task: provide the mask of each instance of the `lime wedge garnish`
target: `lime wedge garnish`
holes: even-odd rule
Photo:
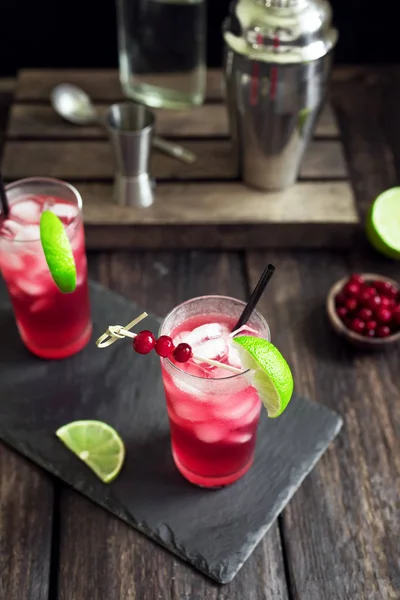
[[[366,222],[366,233],[369,240],[376,250],[389,257],[395,259],[400,259],[400,187],[396,187],[386,191],[379,195],[373,203],[369,211]]]
[[[49,270],[55,283],[62,293],[69,293],[74,291],[76,287],[76,281],[77,275],[75,262],[70,242],[60,219],[53,213],[49,211],[44,211],[41,216],[40,223],[40,236],[43,250]]]
[[[251,380],[268,412],[269,418],[275,418],[281,415],[286,408],[292,396],[294,384],[292,374],[288,364],[277,348],[267,340],[251,336],[242,336],[232,339],[237,346],[243,368],[251,370]]]
[[[108,483],[115,479],[121,470],[125,456],[125,449],[124,444],[118,433],[110,426],[103,422],[94,420],[85,420],[83,421],[74,421],[58,429],[55,433],[63,443],[89,467],[93,470],[96,474],[104,483]]]

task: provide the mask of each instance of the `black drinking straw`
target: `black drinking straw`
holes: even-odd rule
[[[2,213],[6,219],[9,215],[9,206],[4,186],[3,179],[1,173],[0,174],[0,198]]]
[[[268,264],[261,276],[258,282],[251,295],[249,300],[244,309],[238,321],[235,325],[232,331],[235,331],[247,323],[259,300],[271,278],[275,270],[275,266],[271,264]]]

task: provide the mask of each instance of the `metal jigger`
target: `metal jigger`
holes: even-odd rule
[[[149,175],[149,162],[155,118],[152,112],[142,105],[131,102],[124,102],[111,105],[106,113],[105,122],[116,157],[117,169],[114,182],[114,199],[118,204],[136,207],[150,207],[154,201],[153,194],[154,184]]]

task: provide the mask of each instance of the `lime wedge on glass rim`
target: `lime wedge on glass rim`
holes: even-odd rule
[[[61,292],[66,293],[72,293],[76,288],[76,283],[77,275],[75,262],[71,246],[63,224],[57,215],[49,211],[44,211],[41,216],[40,223],[40,237],[43,250],[49,270],[54,281]]]
[[[366,233],[369,240],[376,250],[391,258],[400,260],[400,187],[394,187],[380,194],[373,203],[369,211],[366,222]]]
[[[240,336],[232,339],[236,345],[243,369],[251,369],[251,382],[257,390],[258,394],[266,409],[270,418],[275,418],[281,415],[286,408],[292,396],[294,384],[292,374],[288,364],[282,355],[276,347],[265,339],[249,336]]]
[[[113,481],[121,471],[125,456],[125,447],[123,442],[118,433],[110,426],[104,422],[93,420],[83,420],[81,421],[75,421],[63,426],[56,431],[57,437],[79,458],[89,467],[93,470],[98,477],[105,483]]]

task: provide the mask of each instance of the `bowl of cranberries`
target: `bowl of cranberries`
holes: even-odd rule
[[[353,344],[366,348],[379,348],[389,343],[400,341],[400,290],[398,285],[395,281],[385,277],[373,274],[354,274],[337,282],[330,290],[327,300],[327,309],[330,320],[335,330]]]

